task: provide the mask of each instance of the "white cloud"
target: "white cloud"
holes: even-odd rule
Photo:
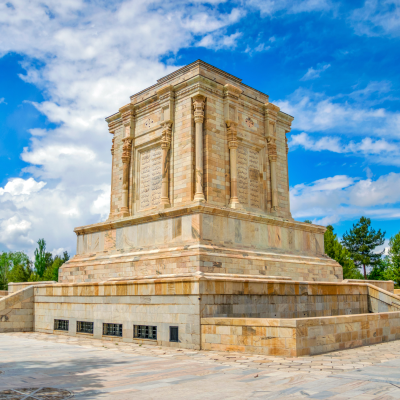
[[[0,104],[8,104],[5,102],[5,98],[0,98]]]
[[[316,93],[300,88],[290,95],[288,99],[275,101],[274,103],[287,113],[294,116],[293,128],[310,132],[335,131],[337,133],[343,133],[355,135],[383,136],[396,138],[400,139],[400,112],[392,112],[382,108],[375,108],[364,101],[359,103],[346,100],[345,97],[350,98],[351,94],[331,97],[321,93]]]
[[[42,181],[37,183],[33,178],[26,179],[26,180],[19,178],[13,178],[15,179],[10,179],[4,187],[5,188],[0,188],[0,195],[5,195],[3,194],[8,193],[14,196],[19,195],[28,195],[37,192],[44,187],[46,183]]]
[[[315,79],[320,77],[320,74],[326,70],[330,67],[330,64],[322,64],[324,65],[319,64],[315,70],[313,67],[310,67],[306,73],[301,79],[302,81],[311,80]]]
[[[331,1],[327,0],[301,0],[297,1],[285,0],[250,0],[246,3],[260,10],[261,14],[272,15],[278,12],[283,11],[289,14],[294,14],[306,12],[323,11],[330,11],[333,7]]]
[[[366,0],[362,7],[358,8],[352,13],[350,20],[354,27],[355,31],[358,35],[377,36],[388,35],[396,37],[400,35],[400,0]]]
[[[384,219],[396,219],[400,218],[400,192],[398,189],[400,186],[400,174],[396,173],[388,173],[390,174],[380,176],[377,180],[372,180],[371,178],[363,179],[340,175],[322,179],[315,181],[310,184],[303,184],[295,185],[290,191],[292,213],[295,218],[313,218],[313,221],[323,224],[330,224],[335,223],[341,220],[351,219],[362,215]]]
[[[389,142],[384,139],[375,139],[368,137],[356,142],[352,140],[346,144],[343,143],[341,138],[336,136],[325,136],[315,139],[303,131],[302,133],[292,135],[288,144],[290,148],[302,147],[307,150],[314,151],[329,151],[337,153],[348,154],[367,157],[370,162],[380,164],[400,166],[400,143],[396,141]]]
[[[13,250],[27,250],[31,255],[38,239],[45,238],[49,249],[64,249],[74,253],[76,240],[72,228],[106,219],[108,215],[111,165],[111,138],[104,119],[129,101],[129,96],[155,83],[157,79],[180,67],[159,61],[166,58],[173,61],[176,53],[182,48],[195,45],[209,39],[209,47],[214,49],[234,47],[241,33],[227,34],[227,27],[239,21],[245,13],[240,6],[233,5],[228,12],[220,11],[219,4],[225,0],[187,2],[183,0],[127,0],[114,3],[77,0],[62,1],[50,0],[13,0],[8,3],[0,3],[0,57],[10,52],[18,53],[23,57],[22,66],[26,71],[20,78],[42,89],[46,101],[32,104],[57,127],[53,129],[39,129],[31,126],[31,143],[23,151],[21,158],[29,165],[22,171],[28,179],[17,178],[9,181],[0,192],[0,224],[3,232],[0,236],[0,245]]]
[[[238,38],[242,35],[240,32],[238,32],[227,36],[219,33],[208,34],[201,39],[196,45],[198,47],[203,47],[211,49],[218,50],[224,48],[228,49],[232,49],[236,47]]]

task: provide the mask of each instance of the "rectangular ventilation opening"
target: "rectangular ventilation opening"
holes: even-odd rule
[[[103,335],[108,336],[113,336],[122,337],[122,324],[103,323]]]
[[[134,338],[148,339],[157,340],[157,327],[155,326],[135,325],[134,326]]]
[[[93,322],[77,321],[77,331],[78,333],[82,333],[93,334],[94,327],[94,323]]]
[[[67,331],[69,331],[69,320],[61,320],[55,319],[54,322],[54,330]]]
[[[170,326],[170,342],[179,342],[178,331],[178,327],[176,327]]]

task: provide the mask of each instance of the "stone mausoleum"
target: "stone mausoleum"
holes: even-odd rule
[[[98,338],[198,349],[252,352],[269,355],[294,356],[313,354],[400,338],[400,297],[393,293],[393,282],[343,281],[342,266],[324,254],[324,227],[295,221],[290,214],[287,134],[294,118],[270,102],[267,95],[242,83],[240,79],[199,60],[158,80],[156,84],[132,96],[129,103],[106,119],[112,138],[112,167],[110,213],[106,222],[76,228],[77,254],[60,269],[59,282],[10,284],[10,294],[0,300],[0,331],[32,330],[54,334],[89,335]]]

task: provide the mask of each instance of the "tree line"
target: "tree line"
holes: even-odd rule
[[[400,287],[400,231],[390,238],[388,255],[384,255],[384,251],[377,253],[376,248],[384,244],[386,232],[372,228],[370,219],[362,216],[359,221],[353,225],[352,229],[345,233],[341,241],[339,241],[331,225],[328,226],[324,236],[325,248],[325,253],[330,257],[338,262],[343,268],[343,275],[344,279],[394,280],[396,287]]]
[[[68,252],[65,251],[62,256],[57,255],[53,257],[51,253],[46,251],[46,243],[44,239],[39,239],[37,243],[38,246],[34,253],[34,261],[31,260],[27,254],[21,251],[17,252],[2,252],[0,255],[0,290],[8,290],[8,282],[26,282],[49,281],[58,281],[58,271],[62,264],[69,260]]]

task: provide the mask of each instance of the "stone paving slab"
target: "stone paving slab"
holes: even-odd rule
[[[188,350],[95,340],[90,338],[36,333],[0,333],[0,388],[0,400],[7,399],[1,393],[4,389],[12,389],[48,387],[68,390],[74,393],[74,398],[91,399],[172,399],[271,399],[378,399],[383,400],[400,399],[400,341],[393,342],[315,356],[295,358],[282,358],[251,355]]]

